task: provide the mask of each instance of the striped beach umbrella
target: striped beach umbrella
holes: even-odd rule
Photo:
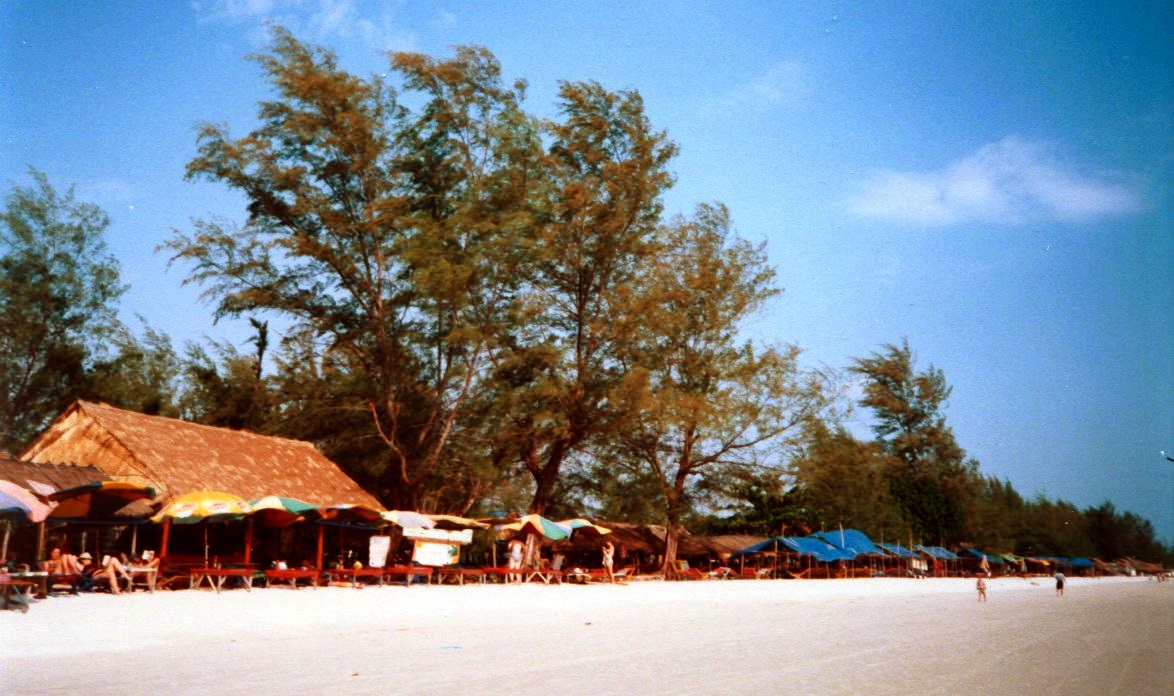
[[[497,526],[498,530],[507,530],[530,534],[540,535],[555,541],[569,538],[571,530],[558,524],[558,523],[536,514],[528,514],[511,523]]]
[[[270,495],[249,502],[255,520],[264,526],[282,527],[320,515],[321,506],[298,499],[274,495]]]
[[[81,485],[56,491],[48,497],[58,504],[48,517],[55,520],[81,520],[94,521],[149,517],[155,512],[150,503],[156,496],[154,487],[119,481],[95,481]]]
[[[610,529],[596,524],[584,518],[574,518],[572,519],[558,521],[557,524],[570,530],[572,535],[591,536],[601,536],[612,533]]]

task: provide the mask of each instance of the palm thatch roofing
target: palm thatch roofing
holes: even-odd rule
[[[382,505],[308,442],[202,425],[165,417],[146,415],[86,401],[75,402],[20,455],[22,460],[33,462],[58,462],[97,476],[107,474],[111,479],[153,486],[162,500],[200,490],[223,490],[249,500],[269,495],[281,495],[320,505],[359,504],[382,509]]]
[[[1163,567],[1159,565],[1131,557],[1126,557],[1117,560],[1117,563],[1134,568],[1137,572],[1145,574],[1158,574],[1163,572]]]
[[[679,540],[678,555],[682,557],[716,555],[716,556],[731,555],[736,552],[767,540],[765,537],[731,534],[729,535],[703,536],[684,536]]]
[[[57,490],[70,488],[100,480],[110,479],[104,472],[91,468],[82,468],[51,463],[43,463],[23,461],[6,452],[0,452],[0,478],[35,492],[37,485]]]

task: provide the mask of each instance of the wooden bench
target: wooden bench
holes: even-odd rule
[[[438,584],[443,584],[447,581],[451,582],[455,581],[458,585],[463,585],[467,579],[472,579],[482,583],[485,581],[485,569],[481,568],[472,568],[449,566],[440,566],[435,568]]]
[[[403,577],[405,586],[409,586],[414,578],[418,576],[426,578],[426,584],[430,585],[433,572],[433,568],[429,567],[415,566],[388,566],[383,569],[383,573],[384,577]]]
[[[498,581],[504,583],[509,581],[510,576],[517,576],[523,580],[526,573],[531,572],[526,569],[522,568],[494,567],[484,567],[480,569],[485,578],[498,578]]]
[[[275,587],[283,583],[294,589],[299,589],[298,580],[306,580],[310,587],[316,589],[321,572],[317,569],[308,568],[304,569],[270,569],[263,571],[268,587]]]
[[[217,593],[231,580],[235,579],[241,582],[247,591],[251,591],[252,583],[256,570],[252,568],[219,568],[197,567],[190,570],[189,589],[197,589],[206,579],[210,587]]]
[[[329,571],[336,580],[343,582],[349,581],[352,587],[357,587],[360,579],[364,578],[375,580],[376,584],[383,585],[383,568],[342,568]]]

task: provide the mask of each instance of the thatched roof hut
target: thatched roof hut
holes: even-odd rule
[[[750,535],[732,535],[700,536],[687,535],[680,538],[678,548],[678,555],[685,558],[692,557],[708,556],[727,557],[736,552],[763,542],[767,538]]]
[[[79,401],[74,403],[21,454],[22,461],[41,463],[53,462],[77,469],[93,479],[107,474],[111,479],[153,486],[162,500],[198,490],[221,490],[249,500],[268,495],[283,495],[322,505],[352,503],[381,508],[379,501],[363,489],[308,442],[207,426],[175,419],[132,412],[97,403]]]

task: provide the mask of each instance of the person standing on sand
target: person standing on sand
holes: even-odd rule
[[[1063,597],[1066,579],[1065,575],[1061,572],[1058,571],[1055,575],[1056,585],[1056,597]]]
[[[978,595],[978,601],[983,602],[987,602],[986,588],[987,590],[986,579],[981,573],[977,575],[976,587]]]
[[[610,583],[614,583],[614,574],[613,569],[615,547],[609,539],[602,547],[602,561],[603,567]]]
[[[508,548],[509,552],[508,569],[521,569],[522,565],[524,546],[523,542],[516,537],[509,542]],[[508,575],[509,582],[521,582],[522,578],[520,573],[516,574],[512,573]]]

